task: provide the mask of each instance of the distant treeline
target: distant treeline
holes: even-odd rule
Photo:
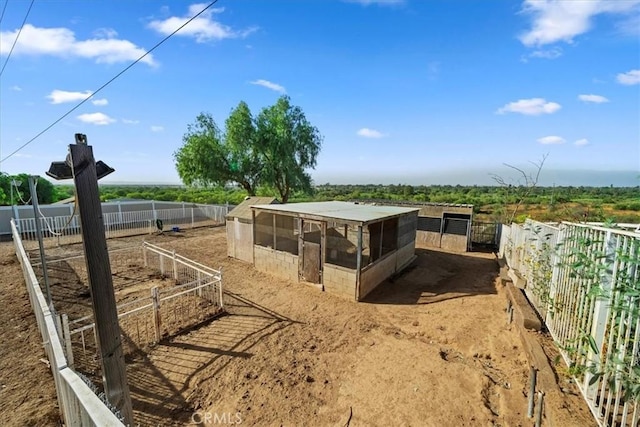
[[[464,204],[473,204],[476,215],[489,220],[497,219],[518,202],[519,193],[516,187],[443,185],[427,186],[397,185],[340,185],[324,184],[315,186],[312,195],[298,193],[293,195],[290,201],[363,200],[388,200]],[[596,221],[613,220],[619,222],[640,222],[640,187],[556,187],[535,187],[522,202],[522,207],[518,212],[520,220],[528,216],[543,220],[585,220]],[[145,185],[100,185],[100,194],[103,201],[140,199],[149,200],[187,202],[210,204],[239,204],[248,194],[243,189],[227,187],[201,188],[181,186]],[[56,185],[52,192],[48,186],[44,185],[38,189],[46,190],[46,202],[53,202],[73,195],[73,187],[69,185]],[[259,188],[257,194],[275,196],[274,192],[266,188]]]

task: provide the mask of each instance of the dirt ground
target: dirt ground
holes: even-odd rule
[[[505,299],[494,254],[488,253],[455,254],[437,250],[417,249],[417,263],[394,281],[385,282],[365,302],[355,303],[305,285],[291,283],[257,272],[252,266],[226,257],[226,236],[223,228],[205,228],[172,235],[144,236],[118,239],[119,244],[126,245],[147,240],[214,268],[222,268],[228,314],[127,357],[127,367],[136,421],[141,425],[233,424],[278,426],[303,425],[357,426],[384,425],[433,426],[528,426],[534,423],[526,417],[528,364],[515,327],[506,325]],[[0,299],[0,336],[4,345],[0,349],[0,425],[55,425],[57,408],[52,378],[39,358],[44,357],[17,261],[9,243],[0,245]],[[596,424],[572,384],[563,379],[564,400],[548,406],[562,409],[553,417],[565,426]]]

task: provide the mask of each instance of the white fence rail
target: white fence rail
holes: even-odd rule
[[[224,223],[229,206],[211,205],[199,205],[191,207],[185,206],[175,208],[103,213],[106,238],[121,237],[155,232],[160,220],[164,231],[168,231],[175,227],[182,228],[192,228],[207,225],[219,225]],[[68,215],[56,216],[42,216],[38,217],[46,243],[61,245],[81,242],[81,227],[79,214],[73,212]],[[24,242],[37,242],[36,223],[36,218],[23,218],[14,220]]]
[[[576,382],[598,423],[603,426],[638,426],[640,418],[640,288],[640,233],[591,225],[566,223],[551,225],[528,220],[524,226],[514,225],[503,227],[500,251],[510,268],[526,280],[525,292],[545,322],[567,364],[574,369]]]
[[[49,308],[40,287],[23,246],[20,235],[13,220],[11,220],[11,228],[17,257],[21,265],[30,300],[53,376],[59,405],[65,425],[70,426],[125,426],[95,394],[90,388],[68,365],[56,327],[55,317]]]

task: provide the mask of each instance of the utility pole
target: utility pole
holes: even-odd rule
[[[107,399],[111,405],[115,406],[123,417],[125,424],[133,425],[133,413],[127,380],[125,363],[110,264],[98,187],[98,178],[115,171],[102,162],[96,164],[91,146],[87,145],[86,135],[76,134],[76,144],[69,145],[70,155],[65,162],[53,162],[48,175],[57,179],[74,178],[76,194],[82,228],[83,242],[99,350],[102,367],[103,383]]]
[[[50,289],[47,269],[46,258],[44,248],[42,229],[41,225],[36,184],[39,177],[37,176],[29,176],[28,181],[31,195],[31,199],[34,213],[34,219],[39,247],[41,263],[42,268],[46,294],[47,304],[51,307],[53,303],[52,302]]]

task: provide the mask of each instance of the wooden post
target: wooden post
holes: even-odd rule
[[[277,240],[276,234],[277,236],[277,231],[276,214],[272,214],[273,220],[273,250],[276,250]]]
[[[77,200],[81,222],[86,265],[90,288],[99,348],[105,394],[109,402],[118,409],[124,418],[125,424],[133,425],[133,415],[121,339],[121,332],[118,319],[109,257],[104,228],[104,222],[99,195],[96,166],[92,148],[84,142],[70,145],[70,148]]]
[[[322,284],[322,288],[324,291],[324,268],[326,260],[326,243],[327,225],[327,221],[322,221],[321,226],[321,232],[320,249],[321,253],[320,268],[320,283]]]
[[[158,343],[161,338],[161,324],[160,309],[159,290],[157,286],[151,289],[151,295],[153,303],[153,317],[155,336],[155,342]]]

